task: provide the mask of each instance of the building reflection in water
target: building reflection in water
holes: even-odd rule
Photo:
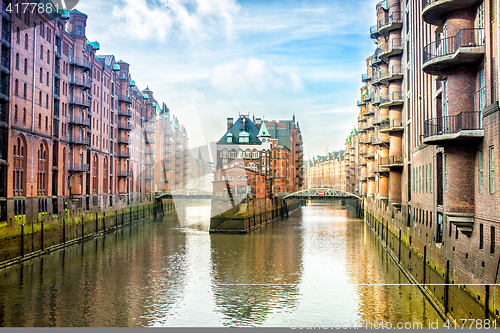
[[[118,231],[26,262],[0,271],[0,326],[27,326],[31,327],[52,326],[96,327],[119,326],[149,326],[151,321],[161,312],[167,313],[174,308],[184,293],[185,259],[185,247],[184,234],[179,231],[167,229],[164,222],[131,225]]]
[[[223,313],[222,324],[226,326],[256,326],[265,322],[272,316],[281,316],[285,313],[291,313],[297,306],[299,295],[299,288],[302,272],[302,228],[287,219],[269,224],[251,233],[242,235],[212,234],[211,239],[213,274],[213,290],[217,311]]]

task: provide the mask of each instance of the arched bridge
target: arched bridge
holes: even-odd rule
[[[324,200],[347,199],[362,200],[362,198],[355,194],[348,192],[331,188],[325,187],[320,187],[318,188],[313,188],[300,191],[289,194],[284,197],[284,199],[298,199],[311,200],[315,199]]]
[[[193,189],[180,189],[182,190],[177,190],[165,192],[165,193],[158,194],[154,197],[157,199],[193,199],[212,199],[213,195],[211,192],[203,191],[205,190]]]

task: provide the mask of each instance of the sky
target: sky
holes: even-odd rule
[[[112,54],[130,64],[132,76],[140,90],[150,87],[159,103],[164,102],[187,128],[190,149],[217,141],[225,134],[227,118],[245,114],[270,120],[289,120],[295,115],[302,131],[305,159],[343,149],[346,137],[357,124],[358,108],[355,102],[360,98],[361,74],[366,72],[366,58],[376,49],[369,37],[369,27],[376,23],[375,5],[377,1],[369,0],[285,1],[231,0],[80,0],[76,8],[89,16],[87,24],[87,39],[100,42],[100,55]]]

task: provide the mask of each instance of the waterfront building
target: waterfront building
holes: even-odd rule
[[[308,177],[307,184],[307,188],[328,187],[346,191],[346,175],[345,150],[334,152],[332,152],[325,156],[318,156],[307,162],[307,173]]]
[[[303,188],[303,158],[302,139],[299,126],[294,117],[292,121],[273,121],[267,122],[259,118],[251,120],[248,115],[240,115],[237,121],[233,123],[233,118],[227,118],[227,131],[217,143],[217,163],[213,188],[214,197],[228,198],[231,193],[232,198],[245,198],[249,195],[256,198],[262,198],[271,193],[276,194],[294,192]]]
[[[12,227],[36,221],[58,219],[80,215],[86,211],[103,210],[151,201],[155,190],[185,187],[187,174],[187,134],[185,129],[165,106],[162,110],[150,89],[139,90],[132,78],[129,64],[110,55],[99,55],[100,43],[88,41],[86,35],[87,15],[76,10],[52,17],[42,14],[7,12],[6,7],[12,1],[4,1],[2,16],[2,37],[0,137],[0,180],[4,185],[0,190],[0,222]],[[175,167],[163,182],[153,176],[165,165],[157,160],[170,161]],[[169,150],[169,144],[159,145],[154,141],[165,142],[164,137],[172,137],[174,148]]]

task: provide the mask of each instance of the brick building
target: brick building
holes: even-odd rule
[[[375,52],[367,60],[367,73],[362,75],[363,86],[358,120],[359,136],[358,153],[360,191],[365,196],[369,213],[377,220],[386,222],[394,235],[401,234],[401,239],[420,255],[426,254],[429,266],[443,276],[449,267],[449,281],[464,284],[497,283],[500,251],[496,245],[500,226],[498,169],[499,127],[498,81],[499,31],[499,2],[494,0],[474,1],[434,0],[413,1],[385,0],[376,5],[377,25],[370,28],[370,36],[377,45]],[[472,287],[469,292],[484,304],[484,287]]]
[[[158,159],[172,161],[177,167],[169,183],[178,188],[185,186],[187,173],[187,139],[185,130],[166,108],[160,109],[150,89],[139,90],[129,72],[130,65],[110,55],[98,55],[99,43],[88,41],[86,35],[87,15],[76,10],[51,17],[45,14],[19,13],[6,9],[15,2],[4,0],[2,16],[1,111],[0,148],[0,176],[4,185],[0,190],[0,222],[7,222],[8,226],[46,219],[58,218],[66,214],[74,215],[80,210],[103,209],[151,200],[151,193],[160,187],[154,177]],[[155,145],[155,141],[161,141],[169,134],[177,147],[170,151],[164,145]]]
[[[233,118],[228,118],[226,134],[217,143],[217,163],[213,189],[214,197],[228,198],[230,192],[233,197],[242,199],[250,195],[261,199],[270,193],[277,194],[296,191],[302,189],[304,180],[302,140],[299,127],[294,118],[292,121],[276,121],[266,122],[259,118],[251,120],[247,115],[240,115],[237,121],[233,123]]]
[[[307,188],[326,187],[334,188],[340,190],[346,191],[346,165],[345,158],[346,152],[342,150],[341,151],[333,152],[325,156],[318,156],[307,162]]]

